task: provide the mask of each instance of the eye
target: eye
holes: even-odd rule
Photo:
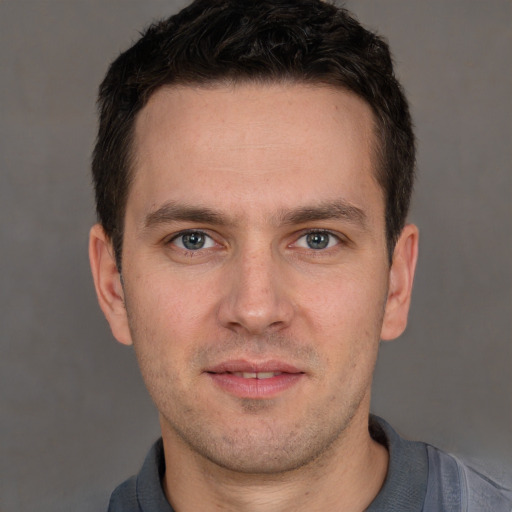
[[[324,231],[313,231],[315,232],[310,232],[300,237],[296,243],[298,247],[306,248],[316,250],[321,250],[330,248],[340,243],[340,239],[331,233]]]
[[[198,250],[211,248],[215,246],[214,240],[209,236],[203,232],[199,231],[190,231],[179,234],[172,239],[171,242],[178,247],[190,251],[198,251]]]

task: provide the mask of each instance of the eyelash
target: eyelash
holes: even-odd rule
[[[207,240],[209,240],[215,244],[216,243],[213,237],[206,232],[202,230],[198,229],[191,229],[182,231],[172,236],[165,244],[173,244],[179,249],[183,251],[187,254],[192,255],[202,250],[204,248],[200,248],[195,250],[191,249],[187,249],[186,247],[182,247],[178,246],[175,242],[181,238],[187,235],[193,235],[195,234],[203,237]],[[209,249],[212,247],[208,247],[204,249]]]
[[[344,241],[340,235],[333,232],[329,230],[323,229],[311,229],[303,232],[300,235],[292,245],[297,244],[298,241],[308,236],[309,235],[313,235],[317,234],[322,235],[328,235],[332,239],[336,240],[336,245],[340,245],[344,243]],[[332,249],[332,247],[327,247],[323,249],[316,249],[310,248],[308,249],[316,252],[320,252],[324,251],[328,249]]]

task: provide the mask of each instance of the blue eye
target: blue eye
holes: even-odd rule
[[[192,251],[196,251],[202,249],[212,248],[215,244],[211,237],[200,231],[190,231],[179,235],[172,239],[172,243],[181,248],[187,250]]]
[[[339,243],[339,239],[335,236],[328,232],[322,231],[314,231],[306,234],[299,238],[297,242],[297,246],[310,249],[317,250],[321,250],[329,248],[334,246]]]

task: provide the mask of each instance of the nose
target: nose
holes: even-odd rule
[[[274,333],[287,327],[290,323],[293,316],[294,308],[291,298],[291,291],[286,285],[282,269],[269,250],[258,249],[250,254],[242,254],[234,260],[226,271],[225,280],[225,294],[221,301],[218,313],[220,323],[225,327],[240,335],[258,335]]]

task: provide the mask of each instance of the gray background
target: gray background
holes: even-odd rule
[[[89,174],[90,153],[95,135],[95,92],[109,62],[137,36],[139,30],[154,18],[171,13],[184,2],[151,0],[66,1],[0,0],[0,263],[0,324],[1,328],[0,389],[0,511],[104,511],[112,488],[137,470],[151,442],[158,434],[157,415],[141,383],[132,351],[115,343],[96,304],[86,254],[88,228],[94,219]],[[346,3],[363,22],[389,37],[399,72],[410,98],[419,140],[419,176],[412,217],[421,227],[421,251],[410,324],[402,339],[383,345],[375,382],[374,409],[410,437],[423,439],[458,454],[505,483],[512,486],[512,327],[512,165],[512,3],[508,0],[360,0]]]

